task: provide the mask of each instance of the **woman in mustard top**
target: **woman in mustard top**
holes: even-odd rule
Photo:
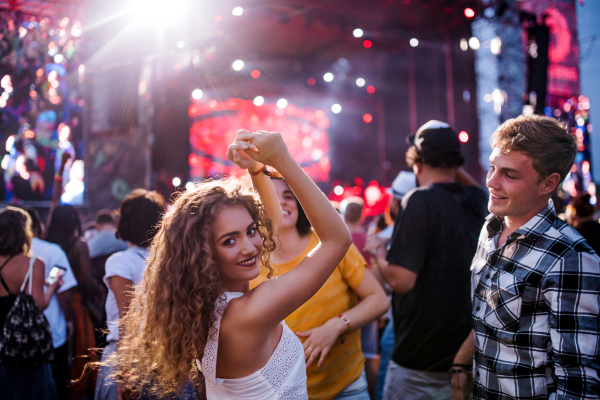
[[[359,400],[369,400],[366,380],[363,373],[364,363],[360,340],[360,328],[374,321],[389,309],[389,301],[378,281],[366,267],[366,262],[356,247],[352,245],[341,262],[318,292],[304,304],[285,319],[286,324],[292,329],[303,342],[307,367],[308,391],[310,400],[354,399]],[[283,221],[275,241],[278,247],[271,255],[271,265],[274,271],[274,277],[284,274],[295,268],[318,245],[319,241],[294,194],[284,180],[272,179],[283,211]],[[251,289],[267,279],[267,270],[262,270],[259,277],[250,282]]]

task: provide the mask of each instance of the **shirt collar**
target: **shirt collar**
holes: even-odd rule
[[[550,198],[548,205],[517,230],[510,234],[507,239],[507,243],[519,239],[534,242],[551,227],[558,218],[556,214],[553,201]],[[491,238],[501,232],[504,226],[502,218],[491,213],[486,219],[487,221],[487,226],[488,238]]]

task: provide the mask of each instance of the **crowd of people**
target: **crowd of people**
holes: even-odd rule
[[[249,172],[246,176],[203,182],[167,201],[156,192],[138,189],[127,195],[116,212],[103,209],[84,227],[75,208],[60,204],[62,184],[58,175],[48,221],[44,225],[36,210],[5,206],[0,213],[0,399],[309,399],[313,400],[434,399],[600,399],[600,259],[598,255],[600,226],[588,195],[577,197],[564,210],[556,210],[552,197],[572,166],[577,149],[573,136],[557,120],[539,116],[522,116],[503,123],[492,136],[490,166],[484,188],[462,168],[464,159],[457,133],[445,122],[430,121],[408,138],[407,165],[413,172],[402,171],[391,185],[388,213],[366,221],[361,197],[347,197],[335,208],[295,161],[278,133],[240,131],[227,150],[227,159]],[[58,172],[62,171],[70,156],[65,152]]]

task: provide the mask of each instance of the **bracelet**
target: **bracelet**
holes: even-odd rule
[[[342,314],[339,314],[338,317],[339,318],[343,321],[346,326],[346,332],[349,332],[351,329],[351,324],[349,318]]]
[[[260,171],[253,172],[248,169],[248,173],[252,176],[257,176],[261,174],[262,173],[267,174],[267,169],[265,165],[263,165],[262,169],[258,170]]]
[[[453,374],[458,373],[464,373],[468,375],[472,375],[472,371],[470,370],[463,369],[461,368],[457,369],[451,368],[453,369],[450,369],[449,373]]]
[[[55,181],[59,181],[62,182],[63,180],[63,178],[61,176],[57,175],[55,175],[54,178]]]

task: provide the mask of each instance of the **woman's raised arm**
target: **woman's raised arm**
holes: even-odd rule
[[[233,143],[228,146],[227,153],[228,159],[249,172],[252,180],[253,187],[258,192],[267,215],[272,222],[274,233],[278,231],[283,219],[281,206],[270,178],[261,172],[264,166],[264,164],[251,158],[244,150],[257,148],[253,143],[246,142],[254,136],[248,130],[239,130]]]
[[[245,307],[248,312],[248,322],[264,329],[271,329],[315,294],[324,283],[345,255],[352,242],[351,236],[344,222],[325,196],[291,156],[280,134],[260,131],[247,140],[257,147],[245,151],[253,159],[275,168],[284,178],[300,202],[319,239],[320,243],[298,266],[288,273],[263,283],[245,296]]]

